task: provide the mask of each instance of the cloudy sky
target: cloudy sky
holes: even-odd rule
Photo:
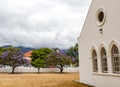
[[[0,46],[6,45],[21,46],[38,48],[41,47],[48,47],[55,48],[53,47],[64,48],[68,48],[73,45],[77,42],[77,38],[79,35],[84,22],[85,17],[89,7],[91,0],[0,0]]]

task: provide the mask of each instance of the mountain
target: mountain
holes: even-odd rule
[[[26,47],[20,46],[16,47],[20,49],[22,53],[25,53],[29,51],[35,49],[33,48]]]
[[[4,45],[6,46],[2,46],[3,48],[14,47],[11,45]]]
[[[35,49],[33,48],[21,46],[19,46],[15,48],[19,48],[20,49],[22,53],[27,53],[25,52]],[[4,48],[10,47],[14,47],[15,46],[10,45],[1,46]]]
[[[60,52],[64,54],[67,52],[67,49],[60,49]]]
[[[19,46],[15,48],[19,48],[23,54],[24,53],[25,53],[31,50],[34,50],[35,48],[26,47],[22,46]],[[67,49],[60,49],[60,52],[64,54],[66,53]],[[10,47],[14,47],[15,46],[10,45],[1,46],[4,48]],[[54,49],[54,48],[53,47],[53,49]]]

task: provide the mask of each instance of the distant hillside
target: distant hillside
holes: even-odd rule
[[[15,48],[19,48],[23,54],[24,53],[25,53],[30,50],[33,50],[34,48],[27,47],[19,46]],[[11,45],[6,45],[1,47],[5,48],[10,47],[15,47]]]
[[[19,48],[23,54],[24,53],[25,53],[31,50],[34,50],[35,48],[26,47],[22,46],[19,46],[15,48]],[[66,54],[67,49],[60,49],[60,52],[64,54],[65,52]],[[10,45],[1,46],[4,48],[10,47],[14,47],[15,46]]]
[[[65,54],[67,51],[66,49],[61,49],[61,51],[60,49],[61,53]]]
[[[26,53],[28,51],[33,50],[33,48],[26,47],[20,46],[16,47],[18,48],[22,51],[20,52]]]
[[[4,48],[11,47],[14,47],[11,45],[10,45],[1,46]]]

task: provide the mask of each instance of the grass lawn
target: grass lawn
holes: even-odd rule
[[[38,74],[0,74],[0,87],[89,87],[82,84],[76,82],[73,80],[79,80],[79,74],[77,73],[62,73],[64,74],[56,73],[42,73]]]

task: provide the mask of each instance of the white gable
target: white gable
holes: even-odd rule
[[[99,87],[120,87],[120,83],[119,85],[120,79],[120,74],[117,74],[113,72],[112,60],[111,55],[111,48],[114,43],[118,48],[120,52],[120,49],[120,12],[120,0],[111,1],[109,0],[92,0],[91,7],[90,5],[89,11],[84,24],[83,29],[78,39],[79,50],[80,64],[80,82],[92,85]],[[102,47],[104,47],[106,51],[107,55],[108,71],[108,73],[103,73],[102,70],[101,56],[100,52]],[[92,49],[95,49],[97,53],[98,67],[98,72],[93,72],[92,55]],[[100,16],[101,15],[103,16]]]

